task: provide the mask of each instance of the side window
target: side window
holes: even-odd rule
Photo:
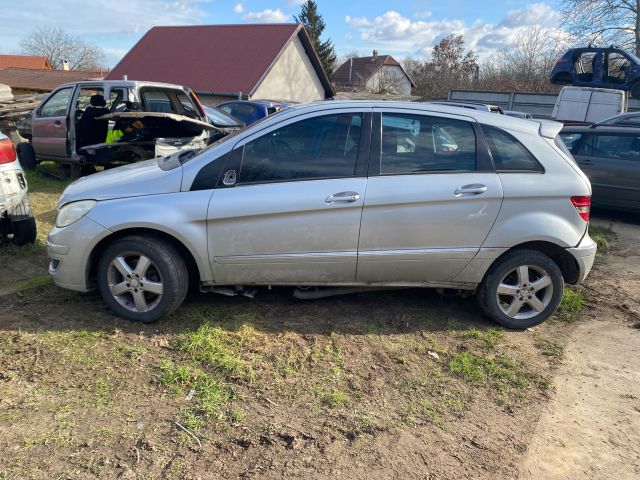
[[[171,102],[169,97],[167,93],[163,92],[143,92],[142,95],[144,103],[146,107],[146,111],[153,112],[170,113],[174,113],[172,109]]]
[[[102,88],[86,87],[80,89],[76,100],[75,109],[80,111],[84,111],[90,104],[91,98],[95,95],[100,95],[104,98],[104,91]]]
[[[575,70],[577,75],[580,80],[585,81],[592,81],[594,73],[596,61],[597,52],[581,52],[575,60]]]
[[[348,113],[316,117],[299,121],[268,133],[261,137],[246,144],[238,184],[344,177],[354,176],[363,114],[355,113]]]
[[[621,53],[617,52],[609,52],[603,56],[603,61],[602,70],[603,80],[614,83],[625,83],[629,67],[630,67],[631,63],[627,57]]]
[[[578,155],[591,156],[593,153],[592,145],[593,147],[593,137],[589,135],[584,135],[580,134],[580,138],[576,139],[571,150],[574,155]],[[578,140],[583,139],[580,141]]]
[[[516,171],[543,172],[544,169],[536,159],[515,137],[503,130],[492,126],[482,125],[482,129],[485,135],[491,151],[495,167],[497,171]]]
[[[228,105],[225,105],[219,108],[246,123],[249,123],[253,120],[260,118],[256,106],[249,104],[232,104]]]
[[[109,98],[107,101],[107,107],[112,111],[123,111],[126,107],[126,103],[128,100],[128,95],[126,89],[120,88],[112,88],[109,94]]]
[[[383,113],[382,118],[382,143],[380,163],[380,174],[405,174],[444,171],[468,171],[476,169],[476,138],[471,122],[425,115],[391,114]]]
[[[73,90],[73,88],[65,88],[58,91],[51,97],[47,101],[40,109],[39,116],[42,117],[52,117],[65,116],[66,114]]]
[[[569,151],[577,153],[573,151],[574,146],[576,146],[578,141],[582,138],[583,135],[579,133],[560,133],[560,136]]]
[[[597,135],[594,140],[593,147],[593,156],[616,159],[640,161],[640,137],[627,135]]]

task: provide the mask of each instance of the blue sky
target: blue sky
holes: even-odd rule
[[[328,25],[324,35],[332,38],[339,56],[356,50],[360,55],[370,55],[373,48],[400,58],[407,56],[424,57],[429,55],[431,47],[449,33],[462,33],[468,45],[476,51],[482,59],[488,59],[499,50],[512,44],[518,34],[536,25],[546,29],[556,29],[559,23],[556,1],[481,0],[477,1],[449,0],[397,0],[392,2],[379,0],[318,0],[319,10]],[[95,0],[90,2],[74,0],[0,0],[0,53],[17,53],[20,41],[29,31],[43,25],[60,27],[75,35],[98,45],[106,52],[106,65],[112,67],[152,25],[165,25],[271,22],[291,22],[300,9],[300,0]]]

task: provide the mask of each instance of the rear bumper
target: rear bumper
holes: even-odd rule
[[[595,259],[597,248],[596,242],[591,239],[587,233],[583,238],[578,246],[573,248],[568,248],[567,250],[575,259],[579,269],[579,275],[576,284],[582,283],[591,270]]]

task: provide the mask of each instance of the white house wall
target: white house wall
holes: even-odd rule
[[[255,91],[250,99],[271,99],[295,102],[306,102],[325,99],[325,90],[313,67],[299,38],[296,36],[289,44]]]
[[[376,93],[379,92],[379,87],[381,79],[383,83],[392,84],[395,91],[392,93],[399,95],[411,95],[411,82],[401,67],[393,65],[384,65],[366,82],[365,86],[366,90]]]

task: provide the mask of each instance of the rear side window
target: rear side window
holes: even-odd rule
[[[501,129],[492,126],[482,125],[482,129],[489,145],[496,170],[510,172],[518,171],[535,172],[544,172],[543,168],[533,155],[525,148],[523,144],[512,135]]]
[[[296,122],[268,133],[257,139],[245,144],[239,180],[238,184],[347,177],[354,176],[362,123],[362,113],[348,113],[316,117]]]
[[[174,113],[172,108],[171,101],[167,93],[163,92],[143,92],[142,94],[144,102],[147,111],[151,112],[170,113]]]
[[[470,122],[446,118],[424,115],[397,114],[385,113],[382,117],[382,142],[380,166],[380,174],[404,174],[446,171],[470,171],[476,169],[476,139],[474,130]]]
[[[563,139],[562,135],[557,135],[554,140],[555,145],[570,159],[575,161],[571,152]]]

